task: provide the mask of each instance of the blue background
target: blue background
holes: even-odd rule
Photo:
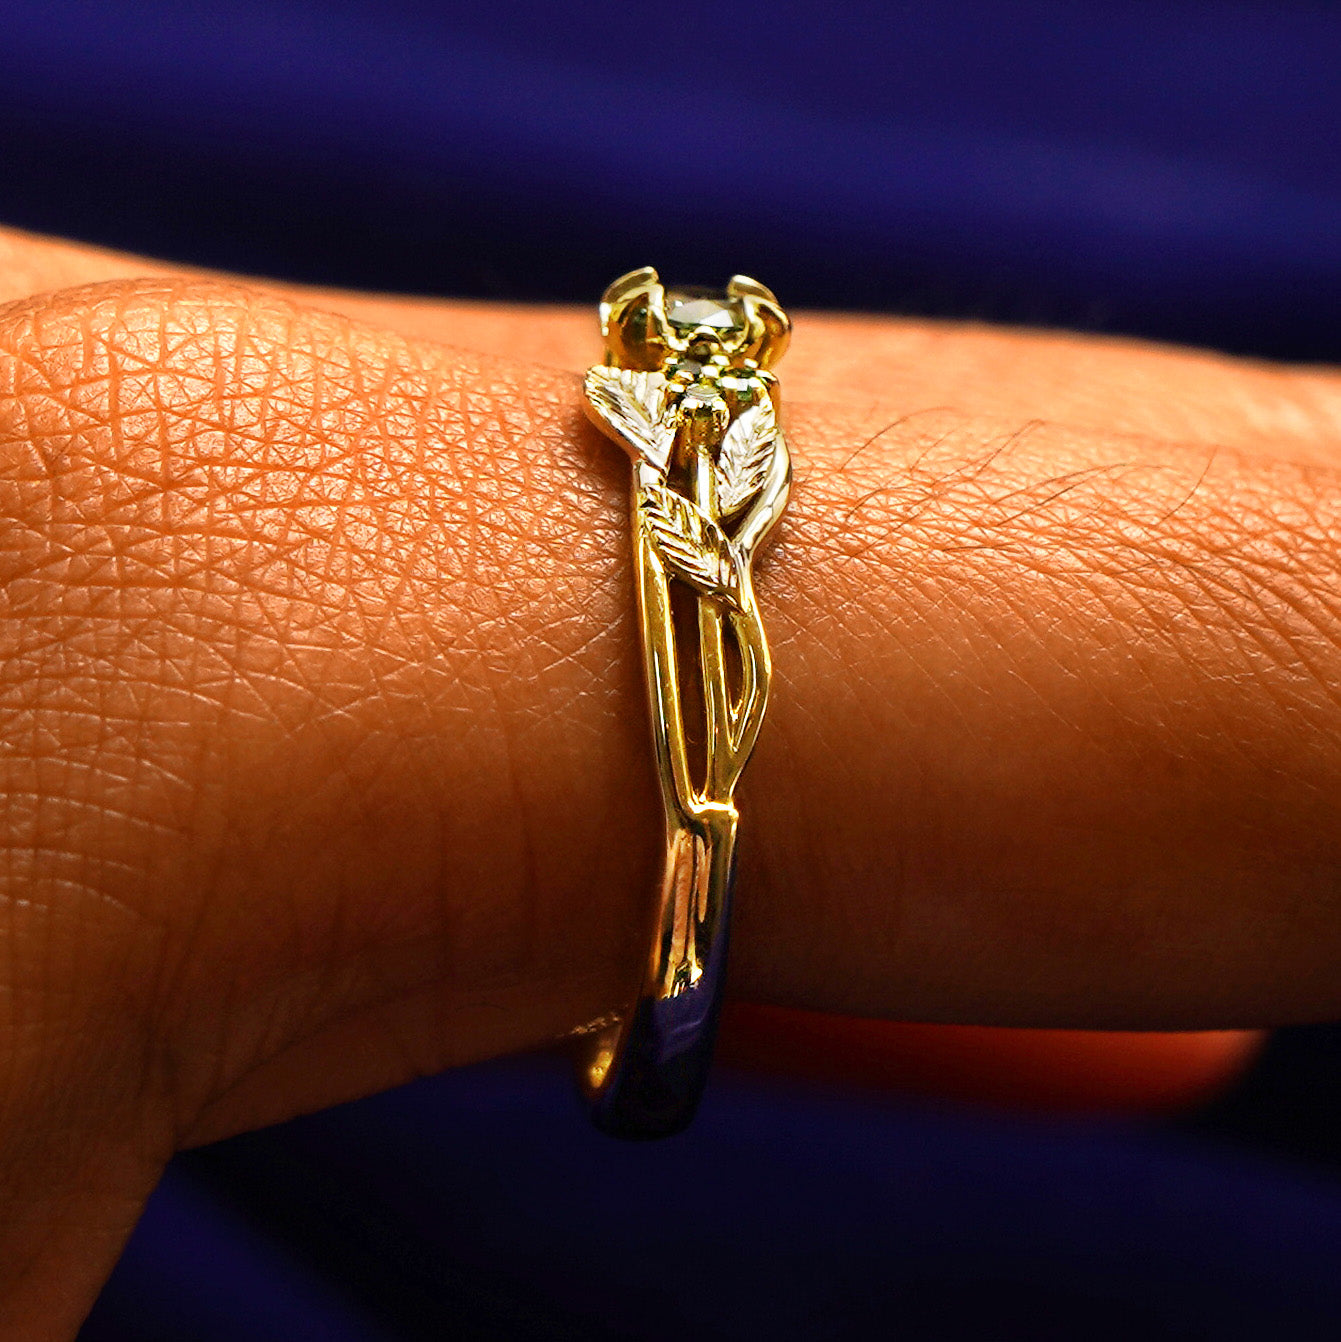
[[[462,295],[590,301],[612,274],[652,259],[669,275],[712,281],[738,269],[763,276],[789,304],[860,307],[1130,332],[1285,358],[1341,360],[1341,8],[1321,4],[950,0],[940,4],[487,4],[228,0],[205,6],[0,0],[0,220],[193,262],[314,281]],[[613,1146],[585,1130],[555,1061],[535,1058],[472,1069],[178,1158],[84,1331],[84,1340],[598,1338],[767,1337],[1300,1339],[1341,1337],[1341,1048],[1335,1028],[1285,1031],[1234,1096],[1179,1125],[1053,1124],[718,1078],[693,1132],[653,1149]],[[681,1213],[665,1217],[666,1190],[679,1190]]]

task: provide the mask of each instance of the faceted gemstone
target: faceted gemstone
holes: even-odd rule
[[[740,301],[726,296],[690,291],[672,291],[667,296],[667,320],[679,330],[692,330],[703,326],[722,332],[741,330],[744,324],[744,317]]]
[[[675,360],[668,365],[668,376],[687,383],[694,382],[700,378],[704,370],[704,364],[698,360],[685,358]]]

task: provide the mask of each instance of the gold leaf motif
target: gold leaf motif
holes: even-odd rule
[[[775,442],[778,432],[774,407],[771,397],[764,395],[758,402],[743,411],[732,421],[723,438],[715,467],[718,510],[724,518],[740,510],[760,489],[768,475],[775,451]]]
[[[706,595],[719,598],[740,609],[740,573],[729,541],[722,529],[693,503],[673,489],[654,483],[644,487],[638,507],[662,558],[673,575],[688,582]]]
[[[585,391],[589,407],[599,423],[660,471],[665,472],[676,431],[674,419],[664,413],[666,404],[666,378],[662,372],[642,371],[598,365],[589,369],[585,378]]]

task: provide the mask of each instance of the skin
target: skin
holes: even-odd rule
[[[598,349],[589,314],[262,287],[22,235],[0,233],[0,792],[6,808],[0,884],[0,1335],[24,1340],[72,1337],[170,1152],[439,1069],[560,1038],[623,1001],[656,862],[657,813],[628,584],[625,458],[584,422],[577,374]],[[797,1041],[822,1057],[965,1057],[963,1028],[932,1044],[795,1010],[969,1025],[1221,1032],[1341,1014],[1341,377],[1129,342],[870,318],[805,315],[781,370],[797,487],[758,579],[777,665],[770,717],[741,793],[745,818],[732,990],[768,1010],[737,1010],[726,1048],[757,1064]],[[1044,1072],[1145,1061],[1189,1094],[1245,1057],[1253,1036],[1215,1033],[1086,1047],[1064,1034]]]

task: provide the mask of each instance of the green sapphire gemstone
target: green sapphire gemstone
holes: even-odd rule
[[[704,327],[723,333],[742,330],[744,326],[744,313],[740,300],[708,292],[683,290],[669,292],[666,297],[666,318],[677,330],[688,331]]]

